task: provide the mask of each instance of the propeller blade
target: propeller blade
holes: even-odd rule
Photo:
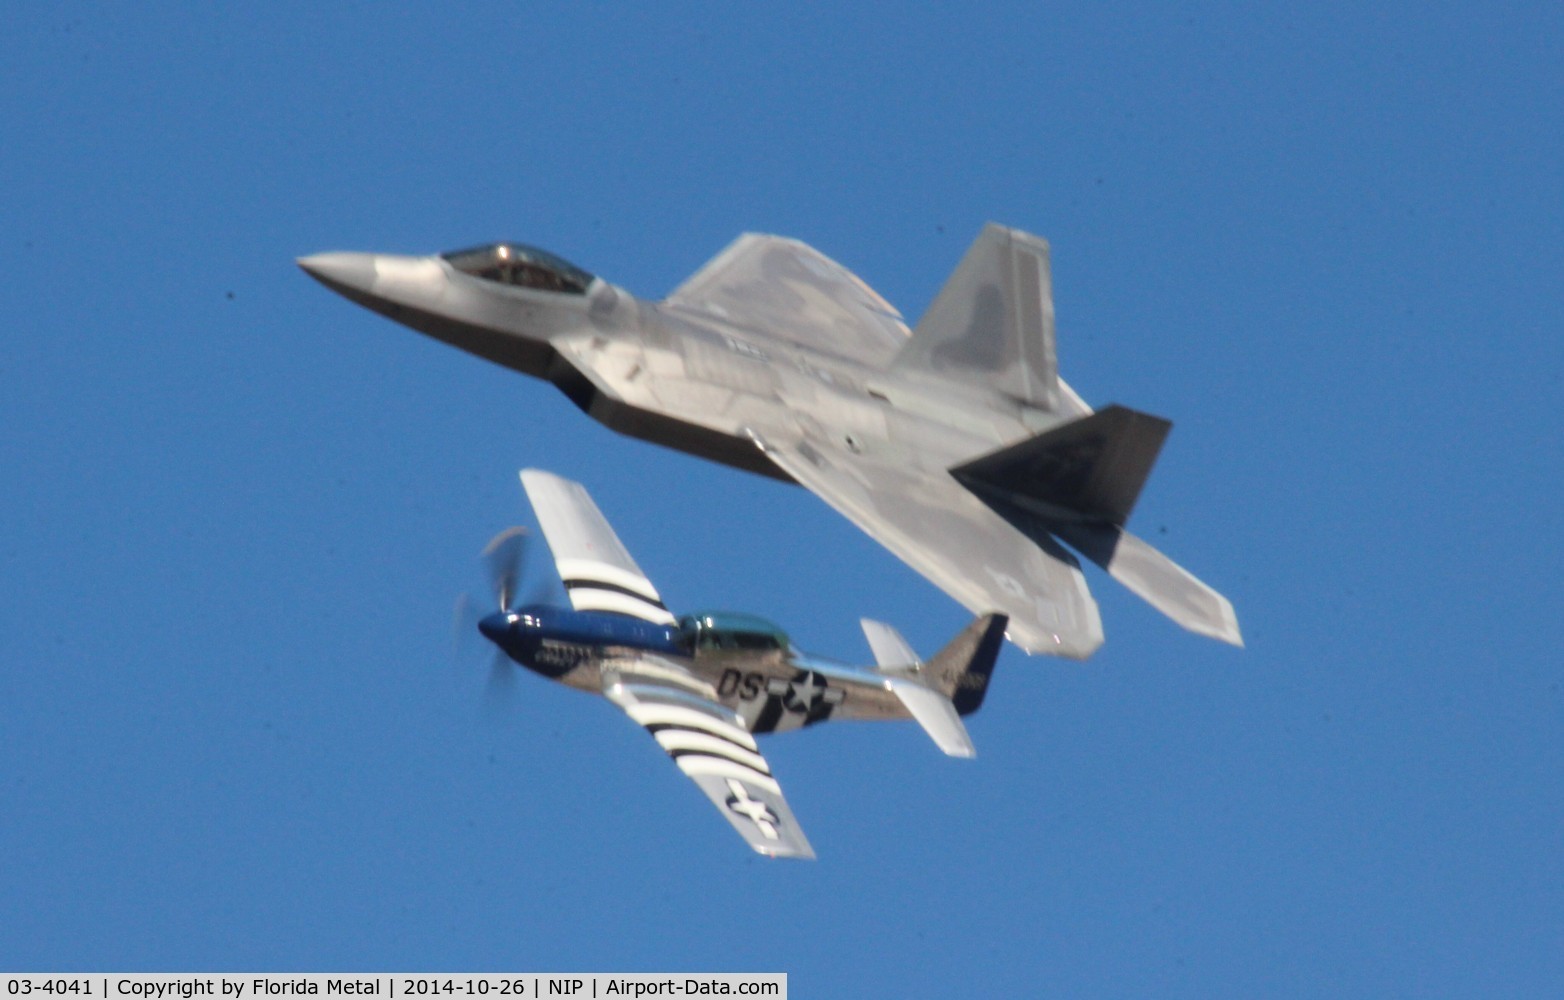
[[[482,556],[486,564],[492,589],[496,596],[499,610],[506,611],[511,609],[511,603],[517,592],[518,579],[522,568],[526,542],[529,532],[523,527],[510,527],[496,535],[484,548]]]
[[[495,655],[491,660],[489,674],[484,693],[484,714],[492,718],[501,718],[510,705],[515,685],[515,671],[512,663],[503,651],[497,649]]]
[[[452,664],[458,664],[467,659],[472,642],[472,637],[477,631],[477,623],[480,617],[479,607],[470,594],[464,592],[459,597],[453,609],[451,643]]]

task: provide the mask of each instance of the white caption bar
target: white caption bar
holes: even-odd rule
[[[283,974],[263,973],[96,973],[88,974],[20,973],[0,974],[0,1000],[190,1000],[207,997],[231,1000],[280,1000],[297,997],[375,997],[381,1000],[451,1000],[525,998],[572,1000],[637,1000],[649,997],[751,997],[787,1000],[787,974],[778,973],[527,973],[488,973],[330,973]]]

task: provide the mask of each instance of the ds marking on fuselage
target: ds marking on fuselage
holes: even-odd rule
[[[735,697],[744,702],[752,702],[764,695],[776,696],[788,712],[808,715],[818,702],[834,706],[846,699],[846,692],[841,688],[831,686],[823,676],[813,671],[806,671],[794,679],[770,678],[757,671],[745,672],[731,668],[724,670],[716,688],[720,697]]]

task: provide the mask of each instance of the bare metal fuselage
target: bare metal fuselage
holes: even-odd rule
[[[678,627],[657,628],[615,614],[533,606],[488,617],[480,629],[516,662],[545,677],[596,696],[618,683],[648,682],[687,688],[740,714],[751,733],[785,732],[829,720],[909,719],[913,717],[891,687],[891,678],[908,676],[915,664],[901,671],[859,667],[804,654],[788,645],[765,649],[728,649],[698,648],[695,635],[683,635]]]

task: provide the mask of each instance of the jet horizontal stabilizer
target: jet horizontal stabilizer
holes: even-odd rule
[[[950,469],[951,475],[986,501],[994,492],[1019,505],[1061,519],[1078,518],[1121,525],[1127,521],[1172,424],[1164,419],[1113,404],[1097,412]]]
[[[1244,645],[1233,606],[1226,598],[1145,541],[1115,525],[1077,523],[1054,523],[1049,530],[1086,558],[1106,571],[1116,580],[1183,628],[1240,647]]]
[[[1238,646],[1243,645],[1232,603],[1152,546],[1123,529],[1172,425],[1167,420],[1114,405],[951,469],[951,475],[1034,543],[1046,547],[1062,541],[1183,628]]]
[[[1234,609],[1228,599],[1149,544],[1115,524],[1051,517],[996,495],[982,496],[993,510],[1036,544],[1058,548],[1061,540],[1177,624],[1190,631],[1240,647],[1244,645]]]

